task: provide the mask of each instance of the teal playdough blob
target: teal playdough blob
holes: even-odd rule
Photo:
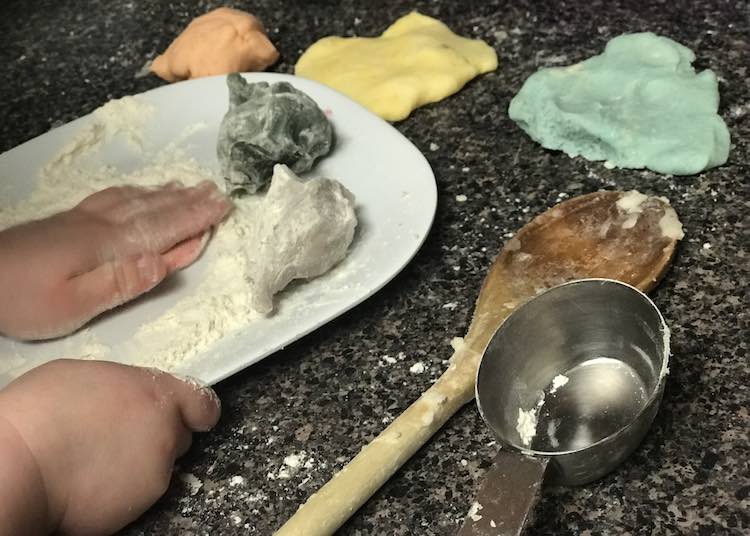
[[[717,78],[710,69],[696,74],[692,66],[695,56],[691,50],[673,40],[650,33],[620,35],[608,42],[603,53],[571,66],[542,69],[528,78],[509,106],[509,115],[532,138],[546,148],[561,150],[572,157],[580,155],[590,160],[604,160],[607,167],[646,168],[662,173],[681,175],[694,174],[727,162],[730,141],[728,129],[717,112],[719,100]]]

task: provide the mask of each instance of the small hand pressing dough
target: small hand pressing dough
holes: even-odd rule
[[[493,71],[497,66],[496,52],[482,40],[474,40],[457,36],[444,23],[415,11],[399,19],[378,38],[358,38],[326,37],[313,44],[300,58],[295,69],[296,74],[321,82],[347,95],[386,120],[395,121],[406,118],[412,110],[422,105],[439,101],[458,91],[470,80],[479,74]]]
[[[152,62],[151,71],[168,82],[234,72],[257,71],[263,70],[276,61],[280,55],[266,35],[265,30],[261,22],[251,14],[235,9],[222,7],[211,11],[193,20],[187,27],[170,45],[167,50]]]

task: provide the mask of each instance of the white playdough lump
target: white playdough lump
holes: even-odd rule
[[[346,256],[347,250],[353,239],[357,221],[354,209],[354,196],[342,185],[333,179],[319,178],[302,181],[286,165],[276,164],[268,193],[259,206],[251,239],[255,244],[246,249],[250,264],[248,274],[251,281],[253,308],[262,313],[273,311],[273,296],[294,280],[316,277],[326,272]]]

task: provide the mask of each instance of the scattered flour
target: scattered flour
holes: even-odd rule
[[[559,447],[559,441],[556,436],[558,422],[557,418],[552,420],[548,421],[547,430],[547,434],[550,441],[550,445],[554,448]]]
[[[247,278],[248,265],[246,256],[237,254],[249,232],[250,213],[253,209],[254,199],[235,201],[235,209],[213,238],[209,253],[210,264],[205,270],[212,275],[203,279],[192,293],[181,300],[155,321],[142,325],[134,335],[131,345],[134,353],[136,349],[143,349],[142,355],[136,363],[168,370],[176,368],[180,362],[204,351],[227,334],[238,330],[261,316],[252,308],[251,295],[251,284]]]
[[[103,145],[111,141],[118,134],[126,140],[130,149],[137,153],[143,153],[141,133],[143,125],[155,112],[154,108],[131,97],[111,101],[93,112],[93,120],[79,131],[74,139],[68,144],[46,165],[41,170],[39,183],[29,197],[17,204],[0,199],[0,228],[5,228],[24,221],[43,218],[70,208],[92,193],[110,186],[127,182],[137,185],[150,186],[164,182],[159,175],[171,169],[153,169],[148,173],[132,177],[120,176],[112,166],[87,166],[86,157],[97,151]],[[167,180],[179,175],[178,169]],[[190,184],[190,176],[183,182]]]
[[[229,480],[229,486],[231,487],[235,487],[240,486],[245,484],[245,478],[239,475],[234,475],[236,476],[232,476]]]
[[[298,468],[302,462],[305,456],[305,452],[298,454],[292,454],[285,457],[283,461],[285,465],[289,466],[291,468]]]
[[[423,402],[422,408],[424,409],[420,421],[423,426],[430,426],[434,421],[436,414],[449,398],[444,394],[438,391],[433,390],[429,390],[422,394],[419,400]]]
[[[665,358],[660,373],[660,379],[664,378],[669,372],[669,358],[671,354],[670,341],[671,336],[671,332],[669,328],[666,323],[662,321],[662,341],[664,354]]]
[[[662,231],[662,235],[671,239],[680,240],[685,237],[683,227],[674,209],[670,207],[665,210],[665,212],[659,222],[660,230]]]
[[[521,439],[522,443],[526,446],[528,446],[536,435],[537,419],[537,415],[538,411],[536,407],[529,410],[524,410],[519,407],[516,429]]]
[[[557,390],[564,386],[568,383],[569,379],[566,375],[561,374],[554,377],[552,381],[552,386],[549,392],[551,394],[557,393]]]
[[[79,130],[72,141],[40,171],[38,183],[28,197],[19,202],[0,197],[0,229],[22,222],[45,217],[70,208],[92,193],[113,185],[127,184],[147,187],[178,181],[188,186],[211,179],[223,189],[224,181],[214,172],[199,165],[180,149],[181,142],[206,124],[192,125],[169,144],[156,150],[146,150],[143,141],[144,126],[155,114],[155,108],[135,96],[110,101],[93,113],[91,121]],[[263,198],[259,196],[247,196],[235,200],[235,208],[216,230],[204,255],[204,275],[195,289],[155,319],[133,328],[134,332],[117,350],[117,356],[87,328],[65,338],[64,345],[69,354],[89,358],[109,359],[171,371],[180,370],[191,360],[227,335],[240,330],[262,316],[252,306],[251,284],[247,257],[239,252],[245,249],[253,229],[253,215]],[[124,140],[127,149],[142,166],[136,169],[119,169],[113,165],[103,165],[104,158],[92,159],[98,153],[107,154],[107,144],[122,144]],[[13,359],[14,369],[3,373],[18,375],[33,364],[22,365],[21,346],[13,343],[17,359]]]
[[[203,482],[201,480],[191,473],[183,473],[179,475],[180,480],[185,483],[188,487],[190,496],[195,496],[201,488],[203,486]]]
[[[629,215],[629,216],[622,225],[623,228],[631,228],[635,226],[640,215],[643,211],[643,204],[649,197],[635,190],[631,190],[623,195],[616,203],[616,206],[622,211]]]
[[[483,516],[477,513],[484,508],[480,503],[475,501],[470,508],[467,516],[471,518],[475,522],[481,520]]]
[[[616,203],[619,210],[628,216],[622,224],[622,228],[631,228],[635,226],[639,217],[644,211],[644,204],[649,198],[645,195],[635,190],[631,190],[623,195]],[[684,237],[684,233],[682,225],[674,209],[670,206],[668,199],[662,197],[658,199],[663,201],[668,205],[665,209],[662,217],[659,222],[660,229],[663,236],[676,240],[680,240]]]
[[[229,332],[235,331],[259,317],[251,306],[246,257],[238,254],[250,231],[250,214],[259,201],[254,196],[236,201],[235,209],[214,234],[206,253],[208,264],[206,271],[212,277],[205,277],[195,290],[158,318],[139,327],[128,344],[127,355],[133,364],[173,371],[182,362],[202,352]],[[124,183],[141,186],[151,186],[177,180],[189,186],[208,179],[223,185],[221,178],[198,165],[194,160],[185,158],[171,145],[155,156],[145,155],[144,160],[155,162],[127,174],[121,174],[111,168],[86,168],[82,158],[95,151],[121,133],[131,145],[143,153],[141,133],[144,124],[155,112],[153,107],[130,97],[111,101],[94,112],[94,120],[42,170],[40,183],[30,199],[16,207],[23,213],[14,215],[17,222],[39,213],[40,205],[46,207],[48,215],[69,208],[86,196],[105,187]],[[90,341],[89,345],[96,345],[96,341]]]
[[[275,472],[271,472],[267,473],[267,478],[270,480],[282,479],[283,480],[292,478],[295,475],[302,469],[312,469],[314,465],[314,462],[312,458],[308,456],[307,452],[303,450],[298,453],[289,455],[284,458],[281,467]]]
[[[395,364],[397,361],[397,359],[393,357],[388,355],[384,355],[381,359],[386,364]]]

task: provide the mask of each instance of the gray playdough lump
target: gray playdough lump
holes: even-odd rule
[[[316,159],[327,154],[331,149],[333,142],[333,128],[325,115],[310,97],[286,82],[269,83],[265,82],[248,83],[240,74],[232,73],[227,76],[229,91],[229,108],[220,125],[217,146],[218,160],[230,194],[254,193],[263,188],[270,182],[275,163],[285,164],[296,173],[305,172],[312,167]]]

